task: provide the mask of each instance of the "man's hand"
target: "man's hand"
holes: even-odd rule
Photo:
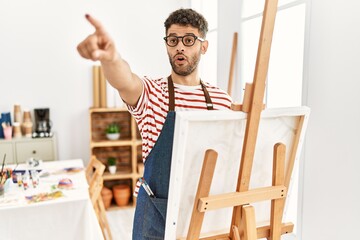
[[[91,25],[95,27],[95,32],[89,36],[77,46],[77,50],[82,57],[96,61],[98,60],[105,63],[110,62],[117,60],[118,55],[113,41],[107,33],[102,25],[98,20],[87,14],[85,16]]]
[[[95,29],[94,33],[90,35],[78,45],[77,50],[82,57],[95,61],[100,60],[104,74],[109,83],[116,89],[117,89],[123,100],[130,105],[135,106],[142,92],[143,85],[141,79],[131,71],[129,64],[117,53],[114,42],[107,33],[102,25],[99,21],[87,14],[86,13],[86,18]]]

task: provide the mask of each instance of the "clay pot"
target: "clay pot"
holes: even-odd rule
[[[109,188],[103,187],[101,191],[102,198],[104,203],[105,208],[108,209],[110,207],[113,196],[113,194],[111,190]]]
[[[113,188],[113,192],[116,204],[119,206],[124,206],[128,205],[130,199],[131,191],[130,186],[125,184],[121,184],[119,185],[115,185]]]

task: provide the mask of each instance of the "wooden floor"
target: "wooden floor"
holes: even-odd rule
[[[107,211],[107,215],[111,231],[112,231],[113,240],[131,240],[132,232],[132,227],[135,208],[126,208],[128,209],[115,210]],[[292,234],[287,234],[289,235],[284,235],[282,236],[282,240],[297,240],[297,238]]]
[[[112,234],[113,238],[113,240],[131,240],[133,220],[135,208],[127,208],[127,209],[107,211],[107,216]]]

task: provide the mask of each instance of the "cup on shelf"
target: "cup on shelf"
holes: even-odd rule
[[[21,120],[21,108],[19,104],[15,104],[14,107],[14,122],[19,122],[20,124]]]
[[[22,125],[25,137],[30,138],[32,137],[32,130],[33,126],[32,122],[24,122],[23,125]]]
[[[21,138],[22,136],[20,125],[20,123],[18,122],[14,122],[13,125],[13,137],[16,138]]]
[[[31,122],[32,120],[31,119],[31,115],[30,110],[26,109],[24,109],[23,114],[23,122]]]
[[[5,126],[7,127],[3,127],[4,138],[7,140],[11,140],[12,138],[12,126]]]

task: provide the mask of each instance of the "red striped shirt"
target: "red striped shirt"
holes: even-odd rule
[[[167,79],[168,78],[156,79],[145,77],[142,80],[144,85],[142,93],[137,104],[133,107],[128,105],[128,109],[135,119],[137,123],[142,139],[142,152],[143,162],[145,162],[146,158],[154,146],[160,134],[168,112],[168,103],[169,99]],[[195,86],[187,86],[176,84],[174,82],[175,104],[175,111],[188,111],[207,110],[205,98],[201,85]],[[204,83],[212,101],[214,110],[230,110],[232,100],[227,93],[220,89],[207,83]],[[140,183],[138,180],[134,192],[134,196],[137,196],[140,187]]]
[[[142,139],[142,154],[144,163],[146,158],[155,144],[159,136],[166,118],[168,110],[168,93],[167,78],[155,79],[144,77],[142,80],[144,85],[142,93],[136,106],[128,106],[129,111],[134,117],[137,123]],[[187,86],[176,84],[174,82],[175,102],[175,111],[188,111],[205,110],[207,109],[204,95],[201,85],[195,86]],[[226,110],[230,109],[232,100],[228,94],[217,87],[213,86],[208,83],[204,83],[212,101],[215,110]]]

